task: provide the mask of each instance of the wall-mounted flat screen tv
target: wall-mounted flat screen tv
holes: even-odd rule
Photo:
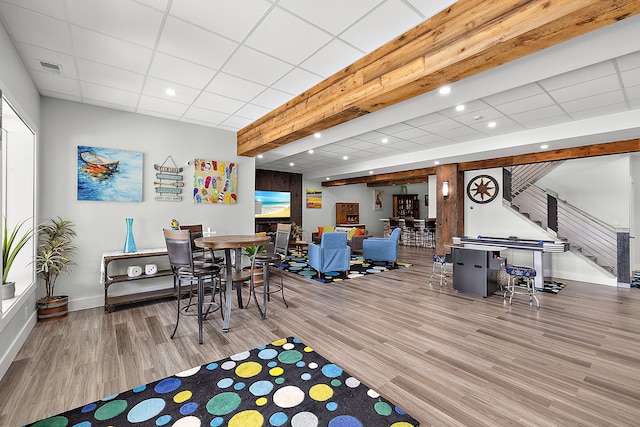
[[[290,218],[291,198],[290,192],[266,191],[255,191],[255,218],[269,218],[288,219]]]

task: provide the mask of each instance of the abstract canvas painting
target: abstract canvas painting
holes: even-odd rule
[[[223,161],[208,160],[202,159],[194,159],[194,182],[193,199],[195,203],[210,203],[233,204],[237,204],[237,164]]]
[[[107,201],[142,202],[143,164],[143,153],[114,149],[85,146],[78,146],[77,153],[77,200]]]
[[[306,207],[313,209],[318,209],[322,208],[322,190],[306,189]]]

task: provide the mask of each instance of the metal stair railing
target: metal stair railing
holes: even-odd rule
[[[542,228],[546,230],[547,228],[547,196],[546,192],[533,185],[524,190],[514,197],[511,204],[517,211]]]
[[[612,227],[574,206],[562,200],[558,200],[558,237],[571,242],[571,250],[579,252],[608,272],[615,276],[617,275],[617,232]]]
[[[511,193],[513,197],[525,190],[562,163],[562,161],[555,161],[551,162],[545,162],[521,165],[518,165],[511,168]]]

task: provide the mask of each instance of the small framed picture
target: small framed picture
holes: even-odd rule
[[[425,194],[424,199],[424,205],[427,206],[428,206],[428,194]]]

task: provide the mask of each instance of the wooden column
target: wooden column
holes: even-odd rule
[[[436,195],[437,201],[436,230],[436,254],[442,255],[451,251],[451,249],[444,246],[452,244],[452,237],[463,236],[464,226],[464,173],[458,170],[458,163],[436,166]],[[449,196],[445,199],[443,195],[443,182],[448,181],[449,191]]]

